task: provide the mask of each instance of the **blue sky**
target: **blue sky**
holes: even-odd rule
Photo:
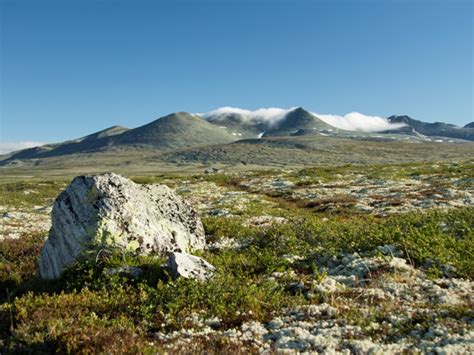
[[[470,0],[417,0],[247,1],[143,1],[2,0],[1,5],[1,142],[52,142],[82,136],[115,124],[136,127],[173,111],[206,112],[221,106],[230,106],[246,108],[302,106],[315,112],[339,115],[354,111],[385,117],[394,114],[406,114],[425,121],[443,121],[463,125],[473,120],[473,6]]]

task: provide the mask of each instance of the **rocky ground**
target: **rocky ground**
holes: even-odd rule
[[[238,178],[238,183],[228,186],[205,180],[181,180],[175,191],[185,198],[204,216],[231,217],[235,215],[249,215],[257,210],[261,212],[269,211],[273,214],[287,214],[286,210],[280,208],[279,201],[271,197],[275,197],[298,203],[302,206],[321,212],[331,212],[350,209],[354,212],[368,213],[380,216],[433,208],[446,209],[474,205],[474,177],[463,176],[459,177],[414,174],[408,178],[386,179],[368,177],[362,173],[335,174],[330,181],[314,180],[310,177],[303,178],[296,176],[294,169],[270,176],[255,176],[242,174]],[[2,228],[0,238],[19,238],[22,234],[49,230],[52,201],[44,206],[31,206],[19,208],[0,205],[0,213],[2,217]],[[285,218],[261,214],[248,217],[247,224],[265,226],[274,221],[283,222]],[[39,193],[34,190],[24,190],[25,195]],[[435,169],[440,165],[431,165]]]
[[[319,304],[302,306],[283,310],[279,315],[264,323],[252,321],[243,323],[240,327],[223,330],[216,330],[221,321],[217,318],[204,320],[197,313],[189,318],[188,328],[169,333],[156,333],[156,337],[167,344],[171,350],[193,343],[194,339],[227,338],[247,349],[261,353],[283,353],[306,352],[331,353],[425,353],[448,354],[472,353],[474,349],[474,322],[472,318],[454,319],[457,307],[472,307],[474,299],[473,294],[474,283],[469,280],[447,277],[432,280],[424,273],[407,264],[405,259],[393,256],[394,249],[388,246],[380,251],[386,255],[375,258],[365,258],[355,254],[345,254],[339,255],[326,262],[323,269],[328,275],[321,280],[314,280],[304,283],[289,283],[296,292],[301,292],[308,298],[318,298],[325,300]],[[291,279],[291,275],[275,273],[274,278],[277,283],[282,279]],[[354,322],[352,311],[357,313],[358,321]],[[426,321],[432,324],[426,328]]]
[[[165,315],[161,325],[147,328],[146,335],[147,346],[165,351],[189,351],[197,343],[204,349],[211,344],[220,344],[222,351],[273,353],[315,352],[320,353],[432,353],[443,354],[474,353],[474,286],[472,268],[462,272],[448,258],[437,260],[419,257],[396,244],[379,244],[372,249],[349,246],[344,250],[340,248],[335,252],[317,249],[297,250],[277,256],[283,268],[268,269],[255,280],[263,278],[266,286],[295,299],[284,302],[265,316],[252,315],[252,307],[236,306],[239,322],[232,322],[211,312],[192,310],[181,320],[181,330],[170,326],[176,319],[167,322]],[[329,172],[320,170],[288,170],[268,173],[212,174],[189,177],[162,177],[159,182],[167,184],[194,206],[204,218],[207,233],[211,228],[208,223],[238,224],[247,230],[267,230],[309,217],[317,224],[332,223],[334,218],[387,218],[391,216],[441,212],[435,227],[438,234],[447,233],[455,239],[474,237],[469,220],[474,219],[474,177],[471,165],[438,164],[395,167],[381,171],[377,168],[346,168]],[[45,233],[49,228],[53,193],[46,194],[31,187],[18,193],[41,196],[29,203],[19,206],[7,200],[0,207],[1,224],[0,241],[25,238],[34,233]],[[230,252],[239,257],[256,241],[244,235],[225,233],[218,236],[209,233],[208,242],[209,257],[222,258]],[[449,210],[461,210],[468,216],[463,220],[450,219]],[[467,250],[466,263],[472,263],[471,251]],[[61,190],[66,184],[60,183],[54,189]],[[420,241],[424,238],[420,228]]]
[[[226,184],[203,175],[200,179],[186,179],[166,178],[161,182],[175,187],[175,191],[186,199],[204,216],[230,217],[244,215],[248,225],[267,226],[274,222],[282,223],[287,215],[287,206],[282,207],[282,202],[290,202],[317,212],[330,213],[347,212],[372,214],[378,216],[424,210],[434,208],[443,210],[459,207],[474,206],[474,179],[471,166],[461,173],[434,173],[450,165],[444,164],[430,164],[426,173],[419,173],[417,168],[405,168],[404,175],[398,170],[385,172],[381,177],[374,177],[370,170],[366,173],[349,170],[329,176],[306,175],[300,170],[285,170],[272,173],[249,173],[233,174]],[[52,199],[42,201],[47,204],[19,207],[0,205],[0,212],[3,221],[0,238],[17,238],[25,233],[49,230]],[[41,192],[29,189],[21,192],[25,195],[35,195]],[[456,164],[455,169],[463,169]]]
[[[9,208],[5,206],[0,206],[0,213],[2,220],[2,224],[0,227],[0,241],[6,239],[17,239],[29,234],[39,232],[47,232],[51,226],[51,220],[50,216],[51,210],[51,206],[35,206],[31,208],[23,208],[19,210],[14,208]]]

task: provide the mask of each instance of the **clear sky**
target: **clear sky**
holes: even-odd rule
[[[405,114],[428,122],[442,121],[463,125],[473,120],[473,0],[346,0],[316,1],[290,0],[216,1],[73,0],[49,1],[1,0],[1,142],[33,141],[53,142],[82,136],[116,124],[134,128],[173,111],[205,112],[224,105],[245,108],[302,106],[316,113],[343,114],[353,111],[385,117],[394,114]]]

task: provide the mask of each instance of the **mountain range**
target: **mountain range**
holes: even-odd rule
[[[0,157],[0,164],[15,160],[55,157],[80,153],[91,153],[120,150],[145,149],[168,151],[216,145],[223,145],[242,140],[260,140],[264,142],[273,137],[272,144],[276,144],[274,138],[285,138],[285,144],[294,137],[304,136],[313,139],[324,136],[353,139],[382,140],[399,140],[474,141],[474,122],[462,127],[444,123],[427,123],[405,116],[391,116],[386,119],[388,126],[393,128],[378,132],[349,131],[332,126],[316,115],[300,107],[287,110],[278,109],[270,118],[267,114],[249,114],[245,111],[216,110],[206,114],[192,114],[184,112],[173,113],[131,130],[121,126],[114,126],[78,139],[21,150]]]

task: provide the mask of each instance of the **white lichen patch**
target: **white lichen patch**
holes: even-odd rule
[[[32,208],[19,210],[0,206],[0,241],[6,239],[17,239],[35,233],[45,233],[51,226],[49,206],[40,207],[36,206]]]

